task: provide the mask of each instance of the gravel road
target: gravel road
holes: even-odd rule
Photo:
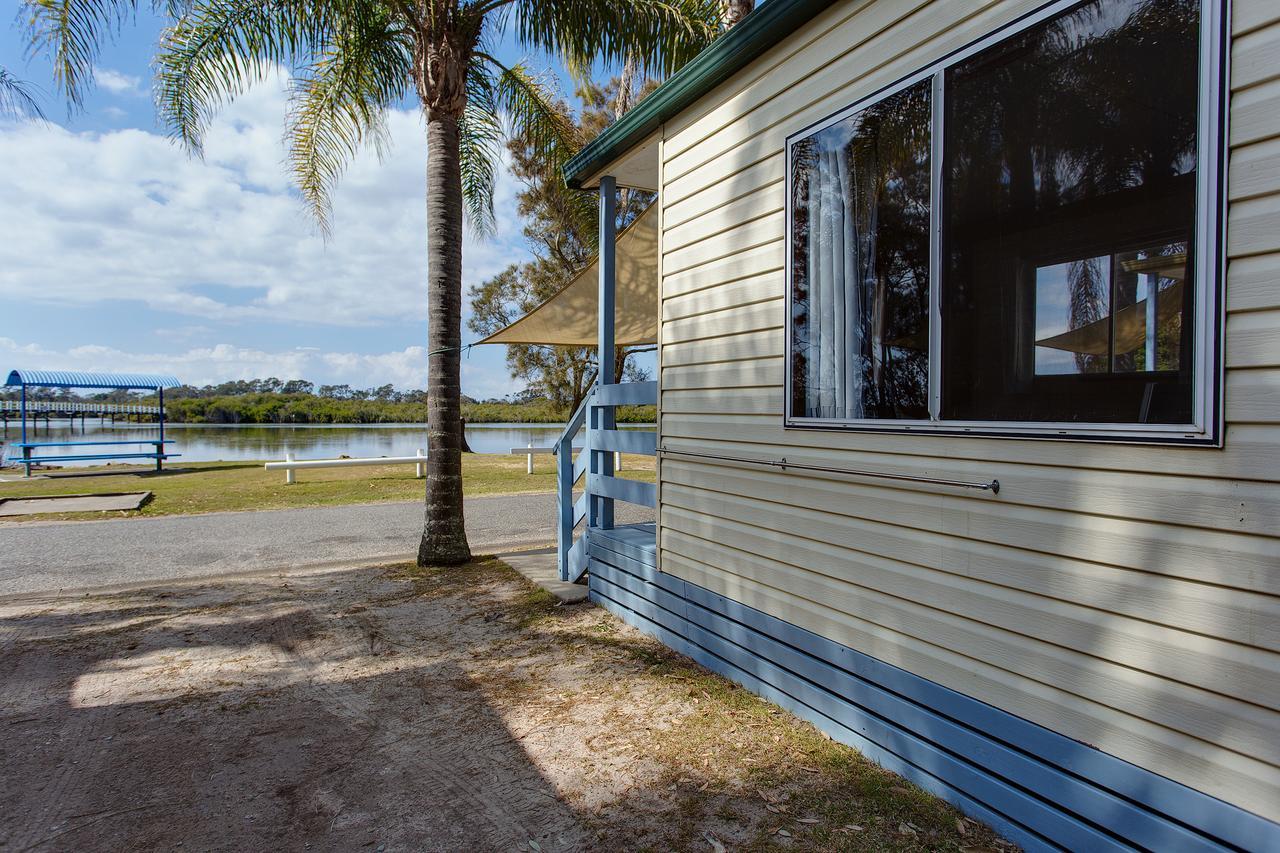
[[[422,503],[406,502],[281,510],[72,522],[0,524],[0,596],[88,588],[392,558],[410,558],[416,551],[422,527]],[[471,548],[477,553],[514,550],[550,544],[554,541],[555,494],[476,497],[466,501],[466,521]],[[652,510],[618,503],[618,523],[652,521]]]

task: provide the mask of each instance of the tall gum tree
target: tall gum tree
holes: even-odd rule
[[[579,147],[574,128],[554,107],[553,93],[524,63],[504,63],[495,56],[494,45],[506,34],[529,53],[555,55],[572,71],[583,74],[595,64],[633,63],[641,73],[666,75],[695,55],[718,34],[724,11],[717,0],[230,0],[153,0],[152,9],[170,19],[155,56],[157,108],[174,139],[198,156],[205,130],[218,109],[279,65],[293,73],[290,113],[286,119],[290,166],[301,193],[323,229],[329,226],[329,194],[349,160],[366,145],[385,145],[384,115],[411,94],[416,95],[427,124],[428,450],[425,520],[417,561],[423,565],[459,564],[470,558],[464,523],[461,466],[460,377],[462,249],[465,210],[474,229],[484,234],[493,225],[493,187],[507,130],[519,132],[553,164],[561,164]],[[136,16],[139,0],[21,0],[33,50],[50,56],[56,81],[72,105],[81,105],[101,46]]]

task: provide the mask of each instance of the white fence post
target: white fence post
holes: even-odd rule
[[[534,472],[534,456],[532,452],[527,454],[527,474],[531,476]],[[531,449],[533,448],[533,442],[529,441],[527,446]]]
[[[614,451],[614,466],[615,472],[622,470],[622,455],[620,451]]]
[[[419,479],[426,475],[426,465],[429,460],[429,452],[417,448],[415,455],[406,456],[382,457],[298,460],[293,452],[287,452],[284,461],[265,462],[265,470],[278,470],[282,469],[286,471],[286,484],[295,483],[295,471],[299,469],[322,468],[333,468],[357,466],[385,466],[411,464],[415,465],[415,474]]]

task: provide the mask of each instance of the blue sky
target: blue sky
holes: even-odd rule
[[[316,232],[286,175],[281,138],[286,104],[282,78],[264,82],[222,112],[208,135],[204,161],[189,159],[157,124],[150,97],[150,62],[161,21],[144,15],[102,51],[96,85],[81,113],[70,114],[53,90],[49,67],[42,57],[28,58],[23,33],[16,23],[0,28],[0,65],[40,87],[48,123],[0,123],[0,271],[0,370],[22,367],[173,372],[192,385],[270,375],[368,387],[390,382],[403,389],[426,386],[425,130],[412,102],[390,116],[392,148],[381,164],[371,152],[355,160],[334,197],[334,231],[327,244]],[[484,242],[469,238],[464,249],[464,289],[529,255],[514,209],[515,180],[504,174],[498,190],[498,233]],[[521,390],[506,374],[503,347],[478,347],[463,356],[463,393],[485,399]],[[567,91],[564,73],[545,57],[527,57]],[[509,41],[497,51],[508,62],[522,57]]]

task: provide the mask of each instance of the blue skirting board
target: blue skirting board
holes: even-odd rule
[[[1028,850],[1280,850],[1280,825],[955,691],[681,579],[657,571],[653,524],[588,531],[589,598],[684,655],[809,721],[828,734],[989,825]]]

